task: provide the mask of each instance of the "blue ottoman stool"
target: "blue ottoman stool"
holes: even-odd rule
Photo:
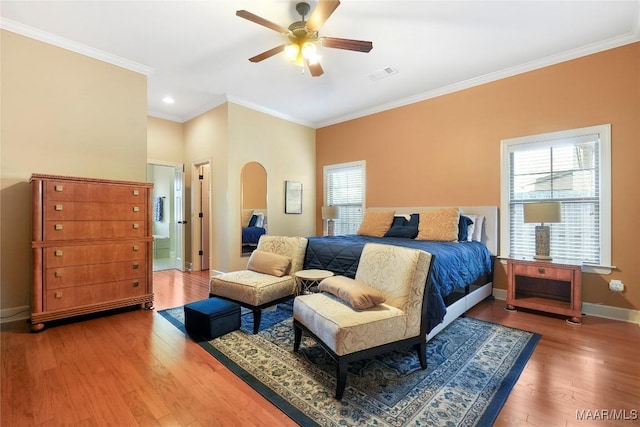
[[[240,328],[240,304],[220,298],[213,297],[207,299],[185,305],[184,307],[185,319],[185,327],[190,336],[201,337],[208,341]]]

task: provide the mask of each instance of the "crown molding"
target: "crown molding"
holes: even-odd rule
[[[265,114],[305,126],[310,127],[315,129],[316,127],[314,123],[303,120],[299,118],[288,115],[265,107],[257,104],[252,103],[237,97],[227,95],[227,100],[241,106],[264,113]]]
[[[96,59],[142,74],[147,76],[154,72],[155,69],[100,50],[47,32],[6,18],[0,18],[0,28],[12,32],[62,48]]]

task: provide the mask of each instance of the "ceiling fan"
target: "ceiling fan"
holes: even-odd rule
[[[301,66],[307,66],[312,76],[316,77],[325,73],[319,61],[318,45],[325,47],[363,52],[369,52],[373,47],[373,42],[330,37],[320,37],[318,31],[340,4],[339,0],[320,0],[317,6],[307,21],[304,17],[310,12],[310,5],[305,2],[301,2],[296,5],[296,10],[301,16],[301,20],[294,22],[286,28],[245,10],[237,10],[236,15],[243,18],[276,31],[288,37],[289,43],[278,46],[252,57],[249,61],[256,63],[284,51],[288,58],[294,63]]]

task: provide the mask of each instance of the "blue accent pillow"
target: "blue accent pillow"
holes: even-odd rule
[[[467,241],[468,239],[468,226],[472,224],[474,220],[470,220],[472,219],[462,215],[460,215],[458,227],[459,228],[458,237],[458,241]]]
[[[410,220],[408,220],[402,216],[397,216],[395,217],[389,230],[385,233],[384,237],[396,237],[413,239],[417,236],[418,232],[419,214],[412,214]]]
[[[252,215],[249,222],[248,227],[255,227],[258,219],[258,216],[256,215]]]

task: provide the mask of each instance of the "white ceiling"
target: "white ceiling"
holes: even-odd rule
[[[316,128],[429,98],[472,86],[640,40],[640,0],[611,1],[454,1],[344,0],[320,30],[319,35],[373,41],[373,50],[368,53],[321,48],[323,75],[316,78],[286,60],[283,53],[257,63],[248,62],[248,58],[283,43],[285,36],[234,15],[236,10],[244,9],[285,27],[299,18],[295,10],[296,1],[236,0],[192,1],[1,1],[0,7],[3,28],[98,58],[148,75],[148,112],[153,116],[183,122],[227,101],[235,103]],[[398,69],[397,74],[374,82],[368,75],[387,67]],[[169,106],[161,101],[168,94],[176,100]],[[312,11],[318,1],[311,0]]]

